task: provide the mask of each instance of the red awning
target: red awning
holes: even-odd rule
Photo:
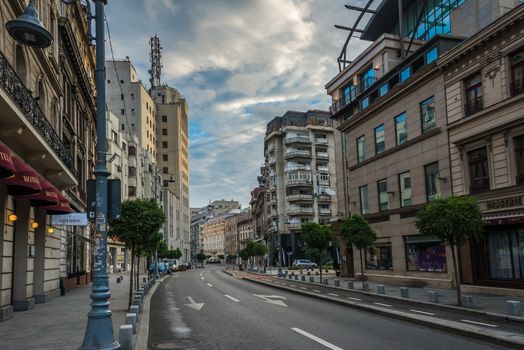
[[[16,170],[14,165],[13,162],[9,148],[0,142],[0,179],[5,179],[12,178],[15,174]]]
[[[38,173],[37,176],[42,188],[41,192],[37,194],[26,196],[18,196],[20,197],[30,199],[31,206],[35,207],[50,206],[58,205],[60,203],[59,196],[60,191],[55,188],[50,182],[46,180]]]
[[[49,215],[57,215],[66,214],[70,213],[74,211],[70,206],[68,200],[59,192],[58,194],[59,204],[52,206],[46,207],[48,216]]]
[[[27,164],[22,160],[15,156],[11,156],[15,169],[15,176],[7,179],[0,179],[0,183],[4,183],[7,184],[9,196],[10,195],[14,196],[27,195],[39,194],[42,189],[40,182],[38,178],[39,174],[35,171]]]

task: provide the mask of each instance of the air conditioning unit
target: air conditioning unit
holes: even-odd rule
[[[116,168],[118,172],[122,172],[122,167],[118,165],[117,164]]]

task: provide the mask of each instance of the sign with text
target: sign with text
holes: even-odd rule
[[[87,213],[69,213],[71,214],[57,215],[51,215],[51,224],[55,226],[87,226],[88,224]]]

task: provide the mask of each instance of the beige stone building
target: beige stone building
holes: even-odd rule
[[[225,238],[226,222],[225,218],[221,217],[216,217],[218,218],[213,218],[207,221],[203,224],[201,229],[202,243],[202,249],[204,254],[213,256],[224,255],[225,250],[224,244]]]
[[[238,254],[239,250],[239,245],[240,241],[239,236],[239,229],[238,225],[241,214],[233,214],[229,215],[224,215],[225,224],[224,227],[224,255],[233,254]]]

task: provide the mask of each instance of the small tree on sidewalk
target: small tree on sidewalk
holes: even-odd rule
[[[342,222],[341,229],[341,235],[349,245],[354,245],[358,249],[360,253],[361,273],[362,281],[365,281],[365,272],[363,258],[364,250],[370,246],[376,241],[377,237],[376,233],[371,229],[367,221],[361,216],[357,214],[354,214]]]
[[[322,282],[322,253],[328,248],[331,241],[333,237],[332,232],[327,225],[320,224],[312,222],[306,222],[301,225],[302,231],[301,235],[305,245],[305,249],[307,253],[313,256],[319,256],[319,261],[320,279]]]
[[[198,261],[202,264],[200,265],[203,266],[203,262],[206,258],[206,255],[202,252],[201,252],[196,255],[197,261]]]
[[[461,283],[456,260],[456,249],[465,242],[470,239],[476,238],[483,232],[483,226],[482,213],[477,202],[473,197],[465,196],[459,197],[454,196],[443,199],[438,199],[432,202],[418,213],[416,222],[416,226],[421,234],[435,236],[442,240],[450,249],[452,253],[452,260],[458,305],[462,305],[461,294]]]
[[[268,250],[268,248],[263,244],[259,242],[256,242],[253,248],[254,252],[254,257],[262,257],[267,254]]]

